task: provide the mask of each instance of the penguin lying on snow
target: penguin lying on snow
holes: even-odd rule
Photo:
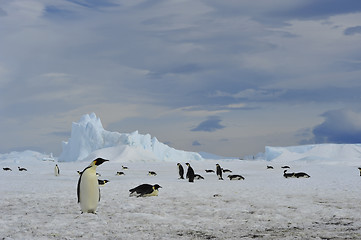
[[[82,213],[95,213],[97,207],[100,200],[100,192],[98,180],[96,173],[96,167],[109,160],[101,158],[96,158],[98,159],[93,160],[90,165],[83,170],[80,174],[78,182],[77,191],[78,203],[80,203]]]
[[[149,171],[148,174],[150,176],[157,176],[157,173],[153,171]]]
[[[298,172],[293,175],[297,178],[311,178],[309,177],[311,176],[306,173],[302,172]]]
[[[116,174],[117,176],[124,175],[125,175],[125,173],[120,171],[119,170]]]
[[[110,181],[108,180],[102,180],[98,179],[98,182],[99,186],[103,186]]]
[[[26,168],[18,167],[18,170],[21,171],[27,171],[27,169]]]
[[[122,169],[124,170],[128,170],[128,167],[127,166],[123,166],[122,164]]]
[[[12,169],[8,167],[4,167],[3,170],[6,171],[12,171]]]
[[[214,173],[215,171],[214,170],[206,169],[205,172],[208,173]]]
[[[227,177],[231,180],[244,180],[245,178],[243,176],[239,175],[228,175]]]
[[[295,173],[294,172],[290,173],[287,173],[287,169],[285,170],[284,171],[283,177],[284,176],[286,178],[295,177]]]
[[[203,177],[202,176],[198,174],[194,174],[194,179],[200,180],[205,178]]]
[[[157,184],[153,185],[147,184],[142,184],[138,186],[129,190],[130,194],[129,196],[143,197],[158,196],[159,188],[163,188]]]
[[[223,173],[229,172],[232,173],[232,171],[228,169],[222,169]]]

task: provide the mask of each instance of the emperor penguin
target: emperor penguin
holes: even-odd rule
[[[184,170],[181,164],[179,163],[177,163],[179,175],[180,176],[179,179],[184,179]]]
[[[219,180],[223,180],[222,175],[222,169],[218,163],[216,165],[216,173],[218,177]]]
[[[97,207],[100,200],[100,192],[97,175],[96,174],[96,167],[109,160],[101,158],[96,158],[98,159],[93,160],[90,165],[83,170],[80,175],[78,182],[77,191],[78,203],[80,203],[82,213],[95,213]]]
[[[163,188],[161,186],[157,184],[153,185],[149,184],[142,184],[138,186],[129,190],[130,194],[129,196],[146,197],[154,196],[158,196],[159,188]]]
[[[55,176],[59,176],[60,172],[58,165],[56,163],[54,171],[55,175]]]
[[[110,181],[108,180],[104,180],[98,179],[98,182],[99,186],[103,186]]]
[[[194,182],[194,171],[192,167],[191,167],[189,163],[187,163],[185,164],[189,167],[188,168],[186,175],[186,178],[188,178],[189,182]]]

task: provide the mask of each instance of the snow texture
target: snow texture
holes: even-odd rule
[[[0,207],[1,211],[0,226],[0,239],[12,240],[29,239],[110,239],[144,240],[155,239],[247,239],[361,239],[360,183],[361,144],[330,144],[284,147],[266,147],[265,153],[260,154],[253,160],[219,159],[204,159],[198,154],[172,149],[148,134],[143,136],[137,132],[126,134],[105,131],[100,121],[94,114],[84,115],[78,123],[73,123],[71,137],[68,142],[63,144],[63,151],[59,159],[33,151],[15,152],[0,155],[1,168],[11,167],[12,171],[0,170]],[[95,157],[101,157],[111,160],[97,167],[100,178],[111,181],[101,187],[101,199],[96,214],[80,213],[80,207],[77,201],[78,170],[82,171]],[[157,197],[140,198],[129,197],[129,190],[143,183],[162,185]],[[193,183],[179,179],[176,162],[181,162],[186,171],[185,162],[189,162],[196,173],[203,176],[205,180],[197,180]],[[215,170],[216,163],[236,174],[242,175],[246,180],[230,181],[225,173],[223,181],[218,179],[215,173],[205,173],[206,168]],[[290,166],[289,172],[306,172],[311,178],[284,178],[282,165]],[[54,171],[55,163],[60,167],[60,176],[55,176]],[[148,171],[155,171],[157,176],[149,176]],[[123,171],[126,175],[116,176],[117,171]],[[18,167],[25,167],[28,171],[19,171]],[[123,165],[127,166],[129,170],[122,170]],[[213,156],[204,152],[203,156]],[[274,169],[267,169],[270,164]]]
[[[111,181],[101,188],[101,199],[96,214],[80,214],[80,207],[77,203],[76,189],[79,176],[76,170],[83,170],[90,162],[79,161],[71,162],[60,162],[44,161],[48,156],[30,151],[0,155],[1,167],[11,167],[13,171],[0,171],[0,207],[1,211],[0,226],[0,239],[123,239],[190,239],[347,239],[361,239],[360,189],[361,177],[357,168],[361,165],[358,145],[330,145],[303,146],[292,148],[267,148],[268,154],[279,157],[269,161],[265,160],[219,160],[190,161],[195,172],[204,176],[205,180],[197,180],[193,183],[178,179],[178,171],[175,163],[163,161],[122,162],[111,160],[99,166],[97,170],[101,175],[100,179],[107,179]],[[157,197],[139,198],[129,197],[128,190],[143,183],[158,184],[162,186]],[[245,180],[235,181],[224,180],[220,181],[214,173],[206,174],[204,169],[215,169],[215,163],[245,177]],[[282,165],[288,163],[291,172],[303,171],[309,174],[312,178],[284,179]],[[102,149],[102,154],[114,155],[114,147]],[[60,175],[54,176],[55,163],[59,165]],[[17,171],[18,166],[28,168],[26,172]],[[116,171],[125,171],[125,176],[116,176]],[[148,171],[155,171],[158,176],[148,176]],[[122,170],[122,165],[128,166],[129,170]],[[266,165],[272,165],[275,169],[267,169]],[[313,161],[302,161],[306,158]]]
[[[172,148],[163,143],[159,142],[156,137],[152,137],[148,134],[144,135],[140,134],[136,131],[132,133],[124,133],[112,132],[104,130],[100,119],[96,117],[95,113],[83,115],[79,122],[72,124],[71,136],[68,142],[63,142],[63,150],[59,158],[59,162],[86,161],[90,161],[98,156],[102,156],[117,161],[115,160],[123,161],[127,158],[127,161],[169,161],[173,162],[197,160],[203,160],[200,154],[192,152],[188,152]]]

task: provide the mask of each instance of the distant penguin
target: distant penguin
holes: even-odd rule
[[[124,170],[128,170],[128,167],[127,166],[123,166],[122,164],[122,169]]]
[[[194,174],[194,179],[200,180],[205,178],[204,177],[198,174]]]
[[[125,175],[125,173],[120,171],[119,171],[115,174],[118,176]]]
[[[8,167],[4,167],[3,170],[6,171],[12,171],[12,169]]]
[[[181,164],[179,163],[177,163],[179,175],[179,179],[184,179],[184,170]]]
[[[187,174],[186,172],[186,177],[189,181],[190,182],[194,182],[194,171],[192,167],[191,167],[189,163],[186,163],[186,164],[188,167]]]
[[[98,182],[99,186],[103,186],[110,181],[108,180],[102,180],[98,179]]]
[[[269,165],[268,164],[267,169],[274,169],[273,166]]]
[[[26,168],[18,167],[18,170],[21,171],[27,171],[27,169]]]
[[[138,186],[129,190],[130,194],[129,196],[143,197],[158,196],[159,188],[163,188],[157,184],[153,185],[147,184],[142,184]]]
[[[232,173],[232,171],[228,169],[222,169],[222,172],[225,173],[227,172]]]
[[[204,171],[207,173],[214,173],[216,171],[207,169]]]
[[[284,176],[286,178],[294,178],[295,177],[295,173],[294,172],[290,173],[287,173],[287,169],[285,170],[284,171],[283,177]]]
[[[227,177],[231,180],[244,180],[245,178],[243,176],[239,175],[228,175]]]
[[[299,178],[311,178],[309,177],[311,176],[306,173],[302,172],[298,172],[294,174],[294,177]]]
[[[216,165],[216,173],[218,177],[219,180],[223,180],[222,175],[222,169],[218,163]]]
[[[55,176],[59,176],[60,172],[58,165],[56,163],[54,170]]]
[[[287,165],[280,167],[284,169],[288,169],[291,168]]]
[[[78,182],[77,191],[78,203],[80,203],[82,213],[95,213],[97,207],[100,200],[100,192],[97,175],[96,174],[96,167],[109,160],[101,158],[96,158],[98,159],[93,160],[90,165],[83,170],[80,175]]]
[[[150,176],[157,176],[157,173],[153,171],[149,171],[148,174]]]

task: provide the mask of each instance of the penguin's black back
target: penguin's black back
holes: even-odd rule
[[[153,191],[153,186],[149,184],[142,184],[134,188],[129,190],[130,193],[134,193],[135,192],[142,195],[147,194],[151,194]]]
[[[189,165],[188,167],[187,176],[189,180],[189,182],[194,182],[194,172],[193,168]]]

